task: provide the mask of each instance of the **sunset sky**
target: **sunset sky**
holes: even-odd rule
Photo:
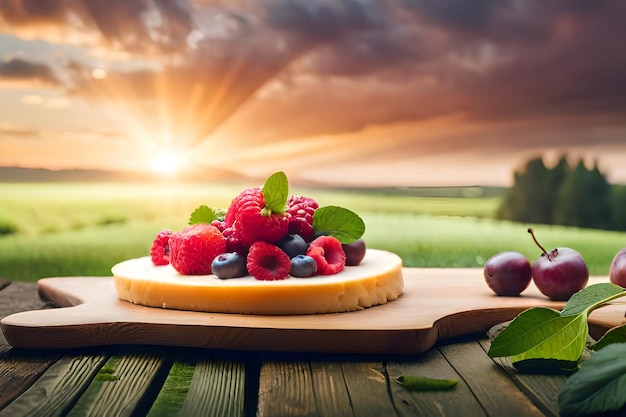
[[[626,183],[626,24],[626,2],[615,0],[413,0],[381,1],[355,0],[99,0],[0,0],[0,166],[129,170],[153,170],[155,157],[164,168],[168,151],[188,170],[198,166],[224,168],[260,178],[281,169],[291,178],[350,185],[509,185],[515,170],[532,157],[544,155],[549,163],[563,154],[597,164],[613,183]]]

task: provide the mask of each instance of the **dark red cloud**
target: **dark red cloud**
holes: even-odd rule
[[[230,118],[230,125],[245,126],[259,141],[357,131],[372,125],[389,125],[452,117],[471,123],[518,123],[548,119],[565,127],[572,118],[578,123],[620,125],[626,120],[626,56],[620,51],[626,39],[626,27],[619,21],[626,11],[626,2],[609,1],[478,0],[474,1],[438,0],[367,1],[347,0],[190,1],[144,0],[120,1],[62,0],[57,2],[0,0],[0,30],[10,33],[24,31],[45,39],[45,27],[91,34],[96,43],[86,46],[124,52],[144,66],[127,67],[111,61],[106,80],[92,80],[90,64],[87,60],[64,66],[67,92],[97,100],[122,100],[150,120],[168,114],[172,133],[187,131],[193,126],[193,141],[202,141]],[[265,86],[264,94],[254,95]]]
[[[4,61],[0,61],[0,82],[26,82],[36,84],[56,85],[61,84],[48,65],[40,63],[34,62],[19,58],[11,58]]]

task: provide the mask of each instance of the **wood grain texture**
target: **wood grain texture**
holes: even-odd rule
[[[43,311],[30,311],[3,318],[1,325],[8,342],[17,347],[60,348],[112,344],[153,344],[243,350],[308,352],[409,354],[425,352],[439,340],[466,334],[484,332],[494,324],[509,320],[527,308],[535,306],[562,307],[563,303],[547,300],[532,284],[522,297],[497,297],[486,287],[480,269],[428,269],[404,268],[405,292],[400,298],[387,304],[349,313],[294,316],[264,316],[190,312],[138,306],[117,299],[112,278],[55,278],[39,281],[39,290],[47,298],[60,305],[73,307]],[[624,323],[624,304],[599,309],[589,318],[609,327]],[[590,282],[606,282],[607,277],[597,277]]]
[[[443,346],[439,349],[448,362],[453,366],[483,407],[487,415],[510,416],[531,416],[531,417],[544,415],[534,404],[531,400],[522,393],[504,371],[487,356],[477,340]]]
[[[549,375],[529,374],[521,373],[514,369],[508,358],[494,358],[494,361],[500,365],[509,375],[513,380],[521,391],[528,396],[539,409],[547,416],[557,417],[559,415],[557,401],[558,394],[567,377],[564,375]],[[490,344],[490,340],[484,339],[479,341],[485,353],[489,350]]]
[[[143,410],[145,413],[154,400],[153,396],[154,388],[162,384],[171,363],[168,359],[169,350],[161,348],[141,348],[120,348],[120,352],[111,356],[72,409],[68,416],[75,417],[100,416],[104,415],[127,416],[135,415]]]
[[[433,349],[413,361],[391,362],[387,363],[386,367],[390,382],[390,393],[400,416],[446,416],[457,415],[482,417],[487,415],[480,403],[468,385],[445,358],[439,349]],[[403,375],[415,375],[432,378],[458,380],[457,384],[452,390],[417,392],[411,392],[396,383],[396,379]],[[473,359],[468,357],[468,361]]]
[[[24,351],[11,350],[2,359],[0,363],[0,396],[0,411],[10,402],[25,391],[57,360],[60,355],[56,352]]]
[[[383,363],[379,362],[346,362],[342,364],[342,369],[350,397],[355,416],[391,416],[396,414],[395,408],[389,393],[389,381]]]
[[[25,392],[16,400],[0,412],[1,417],[32,415],[64,416],[86,388],[90,380],[97,372],[104,359],[101,355],[86,354],[75,356],[64,356],[57,361]]]
[[[380,371],[382,363],[347,362],[343,363],[319,361],[288,362],[278,361],[267,361],[262,365],[259,381],[259,396],[257,411],[257,416],[327,416],[331,415],[350,416],[369,416],[394,415],[393,406],[387,394],[386,380]]]
[[[243,363],[233,361],[225,358],[213,357],[204,357],[197,362],[190,388],[182,408],[179,414],[181,416],[209,416],[242,417],[244,413],[245,367]]]
[[[169,417],[179,415],[192,381],[198,359],[198,354],[190,353],[188,349],[177,351],[174,362],[171,367],[167,377],[148,413],[147,417]]]

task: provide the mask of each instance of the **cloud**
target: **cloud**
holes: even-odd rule
[[[61,78],[67,94],[98,102],[117,102],[147,129],[165,132],[173,138],[189,137],[189,143],[199,143],[220,129],[251,144],[367,131],[373,128],[407,125],[417,130],[442,120],[459,127],[458,146],[493,145],[496,135],[473,133],[476,125],[490,132],[501,132],[503,126],[515,126],[519,134],[498,138],[511,146],[537,128],[544,132],[567,131],[573,124],[588,133],[596,126],[624,126],[626,107],[626,55],[621,53],[626,31],[619,18],[626,12],[626,3],[601,1],[477,0],[471,2],[450,0],[341,0],[191,1],[143,0],[100,2],[85,0],[63,0],[56,2],[0,0],[0,30],[24,37],[71,43],[85,52],[81,58],[67,60],[54,69],[22,59],[0,67],[0,76],[7,80],[11,76],[59,85]],[[442,135],[428,141],[421,132],[388,138],[389,145],[412,153],[437,140],[442,150],[449,146]],[[567,135],[542,135],[550,147],[567,139]],[[97,67],[105,77],[92,77]],[[589,136],[576,136],[580,142],[589,141]],[[89,54],[97,49],[103,55]]]
[[[52,86],[58,85],[59,81],[51,69],[45,64],[30,61],[17,57],[13,57],[0,62],[0,83],[7,84],[21,84],[28,83]]]

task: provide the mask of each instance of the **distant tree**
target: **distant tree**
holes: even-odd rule
[[[624,231],[626,230],[626,186],[622,185],[613,185],[611,188],[610,201],[611,217],[612,229]]]
[[[558,190],[554,208],[554,224],[591,228],[608,229],[612,227],[611,211],[609,203],[610,199],[611,187],[606,178],[600,171],[596,162],[593,169],[588,170],[581,159],[576,167],[566,176]]]
[[[498,218],[527,223],[556,224],[590,228],[626,230],[626,188],[616,188],[610,185],[605,175],[600,171],[597,162],[589,170],[581,159],[573,169],[568,163],[566,156],[562,156],[553,168],[547,168],[541,158],[533,158],[519,171],[514,172],[514,185],[507,190],[497,214]]]
[[[514,185],[508,189],[496,216],[502,219],[530,223],[553,224],[554,209],[557,191],[569,171],[569,166],[565,157],[561,158],[554,168],[548,169],[544,163],[541,157],[530,160],[523,169],[514,173]]]
[[[570,166],[565,155],[564,154],[550,171],[549,182],[549,191],[545,195],[545,206],[549,213],[549,223],[554,223],[555,209],[556,201],[558,192],[566,177],[570,174],[571,170]]]

